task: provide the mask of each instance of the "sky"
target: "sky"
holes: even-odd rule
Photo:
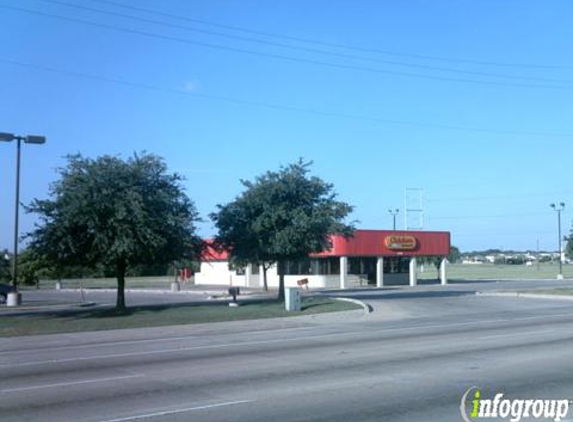
[[[184,174],[186,193],[194,201],[204,221],[198,225],[201,236],[209,237],[216,232],[207,215],[242,192],[241,182],[299,159],[313,160],[312,173],[334,184],[338,197],[356,207],[351,217],[361,229],[392,229],[391,209],[399,209],[397,228],[415,228],[451,231],[452,243],[465,251],[493,248],[557,250],[557,215],[548,204],[565,202],[562,218],[563,234],[569,234],[573,218],[573,188],[570,183],[573,154],[573,3],[567,0],[335,1],[192,0],[0,0],[0,97],[0,132],[45,135],[47,144],[22,146],[21,202],[26,204],[35,198],[46,198],[67,154],[128,156],[146,150],[164,158],[170,171]],[[0,142],[0,248],[10,248],[13,240],[15,165],[15,144]],[[32,230],[37,217],[22,212],[20,232]],[[419,209],[421,193],[423,214],[405,209]]]

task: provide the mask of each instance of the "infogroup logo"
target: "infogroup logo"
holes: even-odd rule
[[[481,389],[477,387],[471,387],[463,395],[461,400],[460,409],[462,419],[466,422],[473,422],[488,419],[507,419],[512,422],[520,422],[523,418],[545,420],[561,421],[568,414],[570,401],[569,399],[514,399],[504,398],[504,393],[499,392],[494,394],[491,398],[484,398]]]

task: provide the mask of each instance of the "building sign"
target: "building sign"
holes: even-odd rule
[[[404,235],[393,235],[389,236],[385,236],[384,243],[388,249],[396,251],[407,251],[414,250],[417,245],[417,240],[414,236]]]

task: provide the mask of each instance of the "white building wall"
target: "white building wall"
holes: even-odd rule
[[[255,287],[263,288],[263,275],[261,270],[258,274],[251,274],[249,286],[246,283],[246,277],[243,275],[237,275],[235,271],[229,270],[227,261],[219,261],[215,262],[201,262],[200,271],[195,274],[195,284],[200,285],[215,285]],[[330,275],[285,275],[285,287],[298,287],[297,281],[305,278],[309,280],[308,289],[319,288],[340,289],[340,274],[332,274]],[[409,277],[407,273],[393,274],[386,273],[384,275],[384,285],[388,286],[397,285],[408,285]],[[345,288],[350,289],[367,285],[367,280],[355,274],[346,274]],[[267,281],[269,287],[278,287],[279,283],[279,279],[276,266],[272,266],[267,272]]]
[[[227,261],[220,261],[216,262],[201,262],[200,271],[195,274],[195,284],[200,285],[225,285],[246,286],[246,277],[242,275],[237,275],[235,271],[229,270]],[[339,289],[340,277],[337,273],[333,275],[285,275],[285,287],[298,287],[297,281],[305,278],[309,280],[308,288],[328,288]],[[278,287],[279,283],[279,279],[276,266],[272,266],[267,272],[267,282],[269,287]],[[263,287],[263,275],[261,271],[257,274],[250,274],[250,280],[249,287]],[[358,277],[355,281],[353,276],[349,275],[349,284],[353,287],[358,285]]]
[[[223,285],[246,286],[246,279],[244,275],[237,275],[235,270],[234,272],[229,270],[227,261],[213,261],[209,262],[202,262],[200,266],[200,272],[195,274],[195,284],[200,285]]]

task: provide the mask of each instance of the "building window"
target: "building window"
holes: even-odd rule
[[[332,258],[327,258],[328,262],[328,274],[333,275],[340,274],[340,260],[337,256]]]
[[[348,260],[348,273],[351,274],[357,275],[362,274],[362,269],[361,258],[350,257]]]
[[[399,273],[409,273],[409,266],[410,258],[406,257],[385,257],[384,260],[384,273],[390,273],[388,274]]]
[[[309,258],[296,261],[289,261],[285,262],[285,275],[338,275],[340,271],[340,266],[339,257],[330,257],[326,258]]]
[[[366,279],[370,282],[375,282],[376,278],[376,273],[377,257],[351,257],[348,261],[348,274],[359,275]]]
[[[311,275],[311,262],[310,258],[306,258],[298,261],[287,261],[285,264],[285,275]]]

